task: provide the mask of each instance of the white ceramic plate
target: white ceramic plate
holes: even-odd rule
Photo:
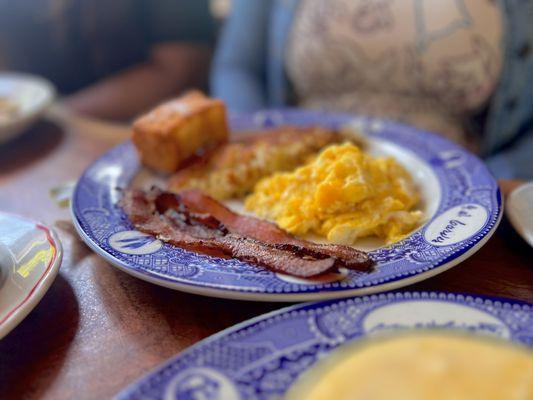
[[[42,298],[56,277],[61,263],[62,255],[62,247],[55,233],[50,229],[38,223],[15,215],[0,213],[0,339],[5,336],[23,320]]]
[[[51,104],[55,95],[55,90],[52,84],[48,81],[42,78],[27,74],[7,72],[2,72],[0,75],[0,99],[5,100],[14,105],[16,110],[13,116],[6,119],[0,119],[0,144],[21,133],[37,120]]]
[[[508,218],[515,229],[532,248],[533,246],[533,182],[530,182],[515,189],[508,197],[505,209]]]

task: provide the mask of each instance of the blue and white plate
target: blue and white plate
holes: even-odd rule
[[[187,398],[240,399],[280,399],[298,376],[318,360],[345,343],[366,338],[377,334],[412,329],[431,329],[460,330],[504,339],[533,347],[533,305],[505,300],[440,293],[389,293],[376,295],[293,306],[258,317],[221,332],[198,343],[137,381],[118,395],[119,399],[183,399]]]
[[[355,246],[368,251],[378,267],[371,273],[344,271],[339,274],[331,274],[319,280],[301,280],[277,274],[244,262],[200,255],[163,243],[148,235],[135,231],[122,210],[117,204],[121,195],[118,189],[126,187],[134,181],[153,182],[154,178],[141,166],[132,142],[127,142],[109,151],[88,168],[78,182],[72,201],[73,220],[82,239],[96,252],[120,269],[137,277],[163,286],[198,294],[228,298],[267,301],[300,301],[344,297],[387,291],[426,279],[446,270],[468,258],[484,244],[494,231],[500,220],[502,212],[502,200],[497,184],[481,160],[462,148],[438,136],[407,126],[381,120],[303,110],[284,110],[263,112],[232,117],[229,121],[234,132],[263,128],[281,124],[330,126],[334,128],[350,125],[363,132],[367,150],[372,153],[393,156],[408,169],[421,190],[426,221],[420,228],[398,243],[388,246],[375,240],[363,240]]]

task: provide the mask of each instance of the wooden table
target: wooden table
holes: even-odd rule
[[[64,245],[64,256],[59,276],[41,302],[22,323],[0,342],[0,398],[95,399],[109,398],[126,385],[161,362],[203,338],[243,320],[283,306],[282,304],[242,302],[216,299],[186,294],[156,286],[134,278],[112,267],[89,250],[78,238],[70,221],[68,211],[58,207],[48,194],[50,188],[77,178],[90,162],[126,135],[123,128],[64,116],[62,123],[44,122],[8,145],[0,147],[0,209],[35,218],[55,228]],[[408,288],[412,290],[437,290],[500,296],[533,302],[533,278],[532,251],[504,220],[496,233],[480,251],[459,266],[438,276]]]

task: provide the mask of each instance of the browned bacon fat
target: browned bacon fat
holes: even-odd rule
[[[370,267],[371,261],[365,253],[348,248],[343,252],[345,246],[330,246],[339,249],[335,255],[319,249],[330,247],[295,239],[272,224],[255,218],[241,216],[234,213],[215,200],[196,192],[188,192],[183,196],[154,189],[147,192],[136,190],[127,190],[120,204],[136,228],[174,245],[196,250],[217,250],[229,256],[261,266],[273,271],[305,278],[322,274],[343,266],[361,269]],[[358,262],[343,262],[350,254],[350,250],[357,252]]]

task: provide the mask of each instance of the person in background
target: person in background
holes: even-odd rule
[[[235,0],[217,49],[211,75],[212,94],[225,100],[231,110],[246,111],[289,105],[363,114],[396,120],[439,133],[468,147],[484,157],[490,169],[499,178],[533,179],[533,23],[533,1],[480,1],[450,0],[435,2],[428,0],[395,1],[391,0]]]
[[[45,0],[37,2],[30,0],[0,1],[0,68],[41,75],[53,81],[64,97],[64,103],[77,112],[95,117],[115,119],[128,119],[158,102],[187,88],[206,86],[211,50],[216,35],[216,24],[210,13],[208,0],[112,0]]]

